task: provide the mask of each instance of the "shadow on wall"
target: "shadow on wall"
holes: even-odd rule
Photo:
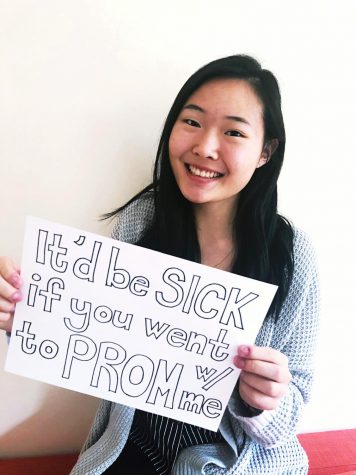
[[[0,436],[0,458],[6,458],[31,455],[42,455],[77,452],[79,451],[86,437],[100,399],[55,387],[49,386],[44,388],[41,404],[39,410],[4,434]],[[27,397],[24,392],[23,397]]]

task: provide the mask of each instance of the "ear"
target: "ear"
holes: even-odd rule
[[[267,163],[271,158],[273,154],[276,150],[279,144],[279,143],[278,139],[271,139],[271,140],[267,142],[264,146],[258,163],[257,168],[259,168]]]

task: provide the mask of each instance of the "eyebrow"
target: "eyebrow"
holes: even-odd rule
[[[250,126],[252,125],[244,118],[240,116],[230,115],[224,117],[227,119],[232,120],[236,122],[241,122]],[[192,103],[190,104],[186,104],[183,108],[183,110],[187,109],[190,110],[194,110],[203,113],[207,112],[204,109],[197,105]]]

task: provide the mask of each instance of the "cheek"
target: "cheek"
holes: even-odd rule
[[[176,143],[174,138],[175,137],[171,135],[171,137],[169,141],[168,152],[169,150],[169,158],[172,164],[172,160],[177,156],[177,148]]]
[[[176,172],[177,162],[180,155],[179,144],[177,141],[177,135],[172,132],[169,140],[168,147],[169,155],[169,159],[174,175],[176,175]]]
[[[181,157],[191,149],[191,144],[192,140],[191,135],[181,130],[179,123],[178,125],[174,126],[171,133],[169,141],[169,153],[171,158],[176,159]]]
[[[176,154],[178,145],[179,143],[179,132],[177,129],[177,125],[174,125],[171,132],[169,140],[169,153],[172,154]]]
[[[257,167],[261,156],[261,151],[259,147],[254,146],[254,147],[246,147],[237,148],[231,152],[231,150],[225,154],[226,160],[229,164],[229,168],[233,171],[245,172],[249,173]]]
[[[176,148],[174,142],[175,141],[171,138],[170,138],[168,146],[168,150],[170,159],[171,159],[171,157],[175,155]]]

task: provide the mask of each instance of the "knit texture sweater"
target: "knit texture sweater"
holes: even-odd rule
[[[294,249],[295,269],[290,289],[277,321],[271,316],[266,317],[254,344],[274,348],[287,356],[292,377],[288,390],[276,409],[265,411],[254,417],[244,417],[240,409],[240,400],[236,389],[233,393],[223,416],[219,429],[225,441],[221,443],[199,445],[187,448],[181,451],[172,470],[172,475],[259,475],[263,474],[276,475],[295,475],[308,474],[308,460],[296,437],[297,426],[304,406],[309,400],[313,374],[313,359],[317,335],[319,298],[318,276],[313,249],[307,236],[298,229],[294,229]],[[135,409],[108,401],[102,401],[99,408],[87,439],[76,464],[72,470],[70,475],[100,475],[111,465],[120,454],[128,438]],[[153,201],[148,194],[124,208],[113,230],[112,238],[135,244],[153,218]]]

